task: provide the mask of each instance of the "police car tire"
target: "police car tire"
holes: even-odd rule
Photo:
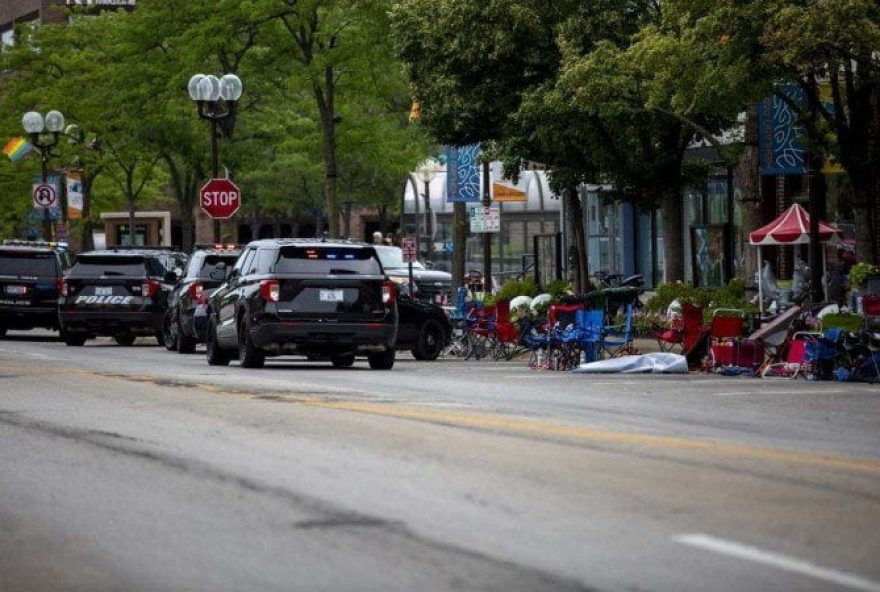
[[[383,352],[375,352],[368,354],[368,359],[370,368],[376,370],[389,370],[393,367],[395,359],[395,349],[391,349]]]
[[[6,336],[5,335],[8,329],[4,326],[0,325],[0,337]]]
[[[265,364],[265,352],[254,345],[250,337],[249,325],[243,322],[240,324],[239,339],[239,361],[242,368],[262,368]]]
[[[177,342],[177,351],[181,354],[188,354],[195,353],[196,349],[197,340],[189,336],[182,330],[179,322],[178,321]]]
[[[136,336],[132,334],[123,334],[121,335],[115,335],[114,339],[118,345],[123,346],[132,346],[136,339]]]
[[[169,309],[165,314],[163,318],[162,335],[162,340],[160,341],[160,345],[164,345],[168,351],[173,351],[177,349],[177,342],[179,338],[179,325],[176,334],[172,331],[172,315]]]
[[[433,361],[438,357],[443,347],[443,331],[441,326],[435,320],[428,320],[422,325],[412,350],[413,357],[417,360],[424,361]]]
[[[82,334],[73,334],[63,333],[62,336],[63,340],[67,346],[79,347],[83,346],[88,338],[88,335]]]
[[[229,351],[224,350],[217,345],[216,326],[213,320],[211,320],[207,329],[206,342],[207,346],[206,353],[208,364],[212,366],[225,366],[229,364],[231,359],[231,355]]]

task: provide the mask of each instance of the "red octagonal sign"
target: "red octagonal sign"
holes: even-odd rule
[[[239,188],[233,183],[226,179],[212,179],[203,186],[200,191],[200,203],[201,209],[214,219],[225,219],[229,218],[235,214],[241,205],[241,197]]]

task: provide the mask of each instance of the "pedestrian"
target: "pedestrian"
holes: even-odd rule
[[[383,240],[382,234],[381,231],[375,231],[372,236],[373,245],[374,244],[382,244]]]

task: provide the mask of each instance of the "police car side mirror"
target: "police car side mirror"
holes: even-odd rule
[[[167,283],[175,283],[178,281],[179,277],[175,270],[170,270],[165,273],[164,280]]]

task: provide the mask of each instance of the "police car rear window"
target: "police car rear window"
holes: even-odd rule
[[[57,275],[57,267],[55,256],[51,253],[43,252],[11,251],[0,251],[0,276],[53,276]]]
[[[238,253],[234,255],[206,255],[201,268],[199,271],[199,278],[203,279],[207,279],[211,278],[211,272],[215,270],[220,263],[224,263],[227,268],[230,269],[234,266],[238,257]]]
[[[366,248],[336,247],[309,247],[290,246],[281,248],[278,260],[276,264],[276,273],[283,274],[287,273],[320,274],[349,274],[382,275],[381,267],[373,250]]]
[[[153,258],[138,256],[132,256],[80,255],[70,273],[71,276],[88,278],[97,277],[123,276],[128,277],[160,276],[164,275],[164,268],[160,262]]]

